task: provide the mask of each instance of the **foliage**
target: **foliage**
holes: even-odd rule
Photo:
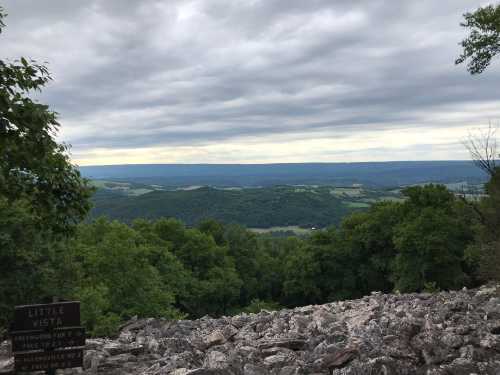
[[[152,263],[158,255],[159,249],[153,244],[146,243],[140,234],[124,224],[102,220],[98,220],[90,225],[80,226],[77,236],[69,245],[69,250],[73,255],[72,263],[77,263],[80,270],[79,281],[72,297],[77,299],[82,298],[93,306],[90,310],[81,311],[83,318],[91,332],[111,331],[110,323],[128,319],[135,315],[144,316],[168,317],[172,318],[182,316],[173,306],[175,299],[174,292],[177,286],[168,284],[168,279],[161,276],[160,270],[164,271],[169,268],[169,264],[162,264],[162,268],[156,268]],[[171,259],[175,266],[183,267],[172,258],[167,255],[161,259],[166,262]],[[164,248],[160,250],[168,254],[168,249]]]
[[[43,294],[43,288],[47,265],[47,257],[51,243],[43,231],[38,230],[38,224],[36,216],[31,211],[29,205],[26,200],[17,200],[9,203],[6,198],[0,196],[0,308],[0,326],[5,326],[10,319],[13,304],[20,303],[35,302],[36,298]]]
[[[262,295],[261,284],[263,276],[263,271],[261,268],[263,262],[261,249],[259,248],[256,235],[246,230],[242,227],[238,225],[228,225],[224,230],[223,238],[228,250],[227,254],[234,259],[235,268],[242,282],[239,298],[239,305],[247,305],[252,300]]]
[[[500,281],[500,168],[497,167],[490,180],[486,185],[485,189],[488,195],[480,203],[479,209],[481,214],[481,221],[480,225],[476,226],[476,240],[473,248],[479,267],[480,278],[483,280],[493,280]]]
[[[396,288],[402,292],[420,290],[429,282],[434,282],[441,288],[447,289],[458,287],[464,284],[465,278],[462,264],[466,245],[472,241],[473,236],[468,216],[458,215],[458,202],[454,195],[443,186],[435,185],[429,185],[424,187],[410,187],[403,192],[409,199],[402,205],[403,219],[395,228],[394,243],[397,253],[394,262],[394,272],[393,276]]]
[[[474,243],[469,246],[466,251],[467,261],[473,267],[480,270],[476,276],[478,280],[500,280],[500,169],[497,165],[498,150],[495,130],[490,124],[487,130],[476,136],[470,135],[468,141],[464,144],[470,153],[474,163],[489,175],[490,179],[485,188],[487,195],[480,203],[479,207],[472,205],[479,217],[480,222],[474,226],[476,237]],[[477,8],[476,12],[464,14],[465,22],[460,25],[471,30],[469,36],[462,41],[463,52],[456,62],[458,64],[468,60],[467,69],[472,74],[482,73],[489,65],[493,57],[500,53],[500,4]]]
[[[87,334],[94,336],[112,336],[117,332],[121,319],[116,313],[111,312],[111,306],[109,296],[109,290],[105,285],[98,285],[79,288],[75,292],[76,299],[80,300],[81,308],[82,323],[87,329]]]
[[[11,63],[0,59],[0,257],[0,326],[8,320],[13,305],[39,301],[52,295],[55,291],[48,287],[58,284],[53,270],[54,258],[60,255],[60,242],[71,234],[75,226],[86,214],[90,208],[90,196],[92,191],[75,167],[70,163],[67,146],[56,142],[54,137],[58,129],[57,114],[44,105],[30,99],[29,94],[41,90],[51,78],[46,67],[23,57]],[[0,7],[0,32],[4,25],[4,14]]]
[[[500,239],[500,167],[495,169],[495,171],[488,182],[484,187],[488,197],[481,202],[481,211],[483,214],[484,224],[486,232],[482,234],[489,240],[496,240]]]
[[[347,216],[339,227],[316,231],[307,237],[274,238],[257,235],[236,224],[226,225],[213,220],[204,221],[196,228],[189,228],[176,219],[136,220],[131,226],[101,218],[91,223],[80,224],[74,238],[52,248],[51,252],[60,254],[58,265],[47,262],[41,273],[31,272],[26,284],[54,288],[63,297],[81,299],[83,322],[92,335],[113,335],[120,323],[135,315],[143,317],[160,316],[169,318],[215,316],[243,311],[252,312],[284,306],[289,307],[359,297],[373,290],[388,292],[396,288],[406,291],[453,288],[474,283],[481,253],[472,249],[472,215],[468,208],[443,186],[430,185],[405,189],[407,200],[403,202],[384,202],[376,204],[366,211]],[[29,221],[29,211],[21,209],[12,219]],[[4,235],[0,240],[8,243],[9,237]]]
[[[423,291],[427,293],[438,293],[440,290],[440,288],[438,287],[436,282],[425,282],[424,285]]]
[[[349,252],[357,279],[356,288],[362,295],[374,290],[389,291],[392,285],[387,276],[391,271],[391,260],[396,256],[396,250],[393,241],[395,226],[401,222],[401,204],[393,202],[383,202],[375,205],[368,212],[354,214],[346,217],[342,224],[340,232],[343,246]]]
[[[79,171],[70,163],[67,146],[56,142],[54,137],[59,126],[56,113],[49,110],[48,106],[34,102],[26,95],[31,91],[39,91],[50,79],[47,68],[32,61],[28,62],[24,57],[19,62],[9,63],[0,60],[0,148],[2,155],[0,162],[0,196],[6,198],[8,202],[26,200],[39,221],[39,225],[55,233],[67,233],[73,225],[83,218],[90,208],[90,199],[91,190],[85,181],[81,179]]]
[[[468,61],[467,66],[467,70],[472,74],[477,74],[481,73],[489,66],[491,59],[500,53],[500,5],[487,5],[489,6],[479,8],[475,11],[471,13],[465,13],[464,16],[465,21],[460,25],[471,32],[461,43],[463,50],[462,54],[457,58],[455,63],[458,64]]]
[[[338,197],[331,193],[332,188],[328,186],[311,189],[298,189],[292,186],[277,186],[265,188],[251,188],[239,190],[224,190],[207,187],[192,190],[156,191],[138,196],[125,196],[99,189],[93,198],[95,205],[92,211],[92,217],[104,216],[129,223],[137,218],[158,219],[164,217],[176,217],[191,226],[197,226],[204,232],[217,230],[209,227],[211,219],[225,223],[237,223],[252,228],[267,228],[275,226],[288,226],[295,225],[307,228],[315,227],[320,228],[339,223],[344,216],[361,209],[347,205],[346,200],[358,202],[362,199],[377,199],[384,192],[368,193],[360,197]],[[218,244],[222,239],[213,232],[215,240]]]

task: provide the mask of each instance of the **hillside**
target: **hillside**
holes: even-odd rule
[[[267,188],[227,189],[219,189],[204,187],[186,190],[177,190],[171,191],[157,190],[142,194],[124,194],[123,190],[99,189],[93,198],[95,206],[91,213],[93,217],[104,215],[110,218],[128,222],[140,217],[150,219],[165,217],[175,217],[192,226],[204,218],[212,218],[225,223],[236,223],[253,228],[264,228],[298,226],[306,228],[321,227],[339,223],[344,216],[351,212],[368,207],[372,202],[382,199],[398,199],[399,194],[388,191],[378,191],[359,188],[337,188],[329,186],[317,187],[276,186]],[[141,188],[132,191],[145,190]]]
[[[125,325],[116,339],[87,339],[84,363],[85,373],[102,374],[186,375],[225,374],[229,375],[302,374],[391,374],[497,374],[500,367],[500,285],[477,289],[433,294],[385,295],[375,292],[361,299],[272,312],[266,311],[216,319],[207,317],[192,321],[170,321],[159,319],[132,320]],[[8,347],[4,342],[0,356],[0,370],[8,371],[12,363],[7,354]],[[64,373],[78,373],[75,369]]]

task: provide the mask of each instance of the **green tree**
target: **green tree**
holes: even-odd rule
[[[263,278],[263,270],[259,261],[261,257],[260,251],[255,234],[238,225],[233,224],[227,226],[224,232],[224,241],[227,245],[228,255],[234,259],[235,267],[242,281],[242,285],[241,289],[239,302],[241,306],[245,306],[249,304],[251,300],[260,296],[261,290],[261,282]]]
[[[489,181],[485,185],[485,191],[488,195],[479,202],[479,211],[481,214],[481,221],[476,227],[476,240],[473,246],[469,249],[475,261],[479,268],[479,278],[483,281],[493,280],[500,281],[500,168],[496,168]]]
[[[475,226],[476,238],[475,242],[469,246],[466,253],[468,262],[479,269],[479,279],[483,281],[490,280],[500,280],[500,236],[499,232],[500,222],[500,168],[496,165],[499,156],[497,147],[496,130],[490,125],[487,130],[476,136],[471,135],[465,144],[474,163],[491,177],[485,188],[487,195],[479,204],[479,208],[474,202],[470,204],[478,215],[479,223]],[[500,53],[500,4],[478,8],[475,12],[464,14],[465,20],[461,25],[466,28],[470,29],[470,35],[462,41],[463,52],[456,61],[457,65],[468,60],[467,69],[472,74],[482,73],[489,65],[492,59]]]
[[[365,212],[352,214],[345,218],[342,223],[340,232],[341,244],[347,251],[350,263],[349,267],[356,276],[356,284],[355,289],[352,293],[364,295],[374,290],[388,292],[392,289],[393,285],[390,279],[391,263],[397,253],[393,241],[395,227],[401,220],[401,204],[392,202],[382,202],[373,205],[370,209]]]
[[[464,254],[465,249],[472,240],[473,236],[470,215],[462,215],[461,205],[452,193],[447,190],[444,185],[428,185],[423,187],[412,187],[405,189],[402,193],[408,197],[402,207],[403,220],[394,228],[394,243],[397,253],[394,263],[393,278],[396,289],[406,292],[423,290],[426,284],[433,282],[441,289],[448,289],[462,286],[467,281],[463,266]]]
[[[461,43],[463,50],[462,54],[456,59],[455,63],[460,64],[467,61],[467,70],[472,74],[477,74],[481,73],[489,66],[491,59],[500,53],[500,5],[487,5],[489,6],[479,8],[473,12],[469,12],[464,14],[465,21],[461,23],[461,26],[469,30],[470,34]]]
[[[211,235],[217,245],[221,246],[227,244],[224,237],[224,233],[225,229],[223,224],[213,219],[204,219],[197,225],[198,229],[203,233]]]
[[[283,286],[283,301],[285,305],[291,306],[295,306],[319,303],[322,299],[322,291],[318,283],[318,278],[321,272],[321,266],[318,261],[317,257],[317,253],[313,252],[306,242],[303,242],[297,239],[289,239],[286,244],[289,249],[283,265],[285,271],[285,275]]]
[[[58,242],[71,234],[76,224],[85,216],[89,209],[92,190],[76,168],[70,162],[67,145],[56,143],[54,137],[59,127],[56,114],[46,106],[30,99],[29,94],[42,89],[51,78],[46,67],[26,58],[22,58],[10,63],[0,59],[0,247],[1,251],[0,300],[0,325],[4,324],[13,305],[39,301],[52,292],[45,289],[46,272],[52,273],[49,267]],[[4,11],[0,7],[0,33],[4,27]]]
[[[163,218],[154,222],[153,226],[153,230],[157,237],[164,241],[169,242],[173,251],[176,252],[182,247],[186,240],[186,229],[184,224],[180,221],[176,219],[170,218],[167,219]]]
[[[85,216],[91,206],[89,200],[92,190],[86,181],[82,179],[78,170],[71,164],[68,154],[68,146],[56,142],[54,137],[59,127],[56,114],[45,105],[32,101],[27,95],[34,91],[40,91],[51,78],[46,67],[22,58],[18,62],[10,63],[0,60],[0,196],[10,203],[20,200],[25,200],[36,217],[39,225],[56,233],[66,233]],[[4,18],[0,10],[0,21]]]
[[[47,267],[47,256],[50,252],[51,242],[43,231],[39,230],[36,218],[26,201],[20,200],[9,202],[4,198],[0,198],[0,329],[7,326],[14,305],[35,302],[38,297],[44,294],[44,283]]]
[[[265,301],[283,301],[283,284],[286,277],[286,271],[284,265],[287,257],[290,252],[290,248],[289,243],[294,241],[288,238],[282,238],[264,237],[260,236],[256,237],[257,243],[257,253],[255,258],[258,269],[258,274],[257,278],[258,284],[258,299]],[[240,276],[244,279],[246,276]]]
[[[100,219],[93,223],[80,226],[77,237],[70,244],[69,250],[73,253],[73,262],[79,263],[79,284],[75,289],[73,297],[80,298],[91,305],[82,311],[83,319],[88,325],[89,330],[94,333],[112,329],[111,323],[118,323],[135,315],[143,317],[161,317],[174,318],[182,316],[174,306],[176,286],[169,283],[170,279],[160,273],[181,269],[179,262],[164,249],[162,255],[159,247],[146,243],[138,232],[124,224]]]

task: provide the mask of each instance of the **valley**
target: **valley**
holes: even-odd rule
[[[149,185],[132,181],[93,180],[93,185],[98,189],[93,198],[94,206],[91,212],[91,218],[103,216],[129,223],[138,218],[153,220],[163,217],[173,217],[181,220],[189,226],[193,226],[205,219],[213,219],[227,224],[232,223],[242,225],[259,234],[288,235],[305,235],[313,230],[339,224],[343,218],[351,213],[368,209],[372,204],[385,201],[402,202],[401,190],[406,186],[400,186],[387,188],[374,186],[368,187],[356,183],[349,186],[321,185],[283,185],[264,187],[216,186],[202,186],[198,185],[176,186]],[[481,196],[482,184],[464,181],[446,183],[447,188],[457,194],[465,194],[472,198]]]

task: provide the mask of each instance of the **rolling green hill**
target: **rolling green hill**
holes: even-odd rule
[[[276,186],[267,188],[223,189],[204,187],[188,190],[178,190],[168,191],[156,190],[141,195],[125,194],[121,190],[99,189],[94,197],[95,206],[92,212],[93,217],[102,215],[128,222],[140,217],[151,219],[162,217],[175,217],[192,226],[204,218],[213,218],[226,223],[238,223],[251,228],[263,228],[297,226],[304,228],[319,228],[338,223],[347,213],[369,207],[371,203],[380,199],[397,199],[397,194],[384,191],[370,191],[359,188],[337,188],[329,186],[313,187]]]

